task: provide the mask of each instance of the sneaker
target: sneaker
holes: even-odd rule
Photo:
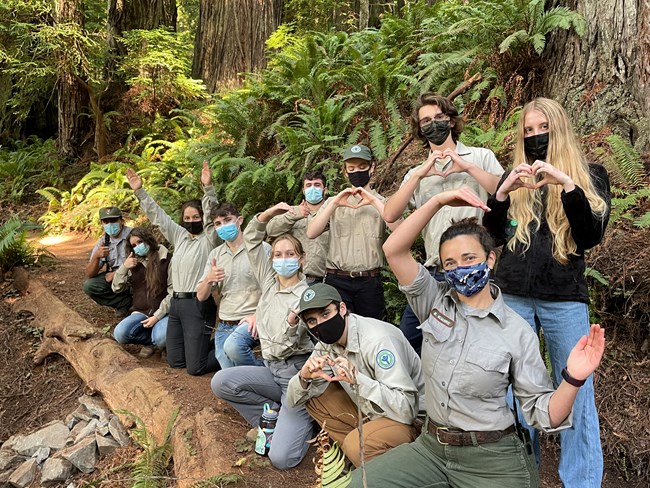
[[[151,357],[154,353],[155,349],[154,350],[154,346],[143,346],[140,350],[139,354],[137,355],[141,358],[147,358]]]
[[[246,439],[252,442],[255,442],[257,438],[259,429],[256,427],[255,427],[251,429],[246,433]]]

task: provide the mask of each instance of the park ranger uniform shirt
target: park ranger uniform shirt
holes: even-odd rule
[[[243,242],[234,253],[226,242],[211,251],[208,257],[201,280],[202,283],[211,270],[213,258],[218,268],[223,268],[225,272],[224,281],[218,284],[217,288],[219,293],[219,320],[238,321],[248,315],[254,314],[261,295],[261,291],[256,278],[252,271],[246,249]],[[268,243],[263,242],[262,246],[268,260],[272,248]]]
[[[304,275],[316,277],[324,277],[326,269],[326,258],[329,246],[329,230],[325,230],[321,235],[313,239],[309,239],[306,234],[307,227],[317,212],[311,213],[305,218],[302,214],[299,206],[293,206],[291,211],[274,217],[267,223],[267,232],[270,238],[274,238],[286,233],[290,233],[301,242],[306,255],[303,266]]]
[[[422,235],[425,243],[426,259],[425,267],[436,266],[440,263],[438,255],[440,238],[443,232],[454,222],[466,218],[476,217],[481,221],[484,212],[480,209],[473,207],[456,207],[444,206],[434,215],[422,231]],[[445,178],[435,175],[423,178],[420,182],[409,202],[409,208],[418,209],[434,196],[442,192],[467,186],[474,190],[483,202],[487,202],[489,194],[469,173],[461,172],[451,174]],[[504,171],[493,152],[484,148],[468,147],[458,140],[456,150],[457,154],[465,160],[494,175],[501,176]],[[404,177],[403,186],[422,165],[410,169]],[[445,167],[437,167],[439,171],[447,170],[454,162],[450,161]]]
[[[311,353],[313,346],[306,332],[305,324],[300,323],[296,326],[290,326],[287,320],[290,312],[297,309],[302,293],[309,287],[303,277],[297,284],[281,290],[270,259],[263,246],[263,240],[266,234],[266,223],[259,222],[257,214],[249,223],[244,232],[244,244],[246,248],[252,270],[261,288],[261,295],[257,306],[256,319],[258,335],[260,340],[262,356],[267,361],[285,360],[291,356]]]
[[[126,242],[131,232],[132,228],[124,225],[120,233],[117,237],[110,236],[109,241],[109,255],[105,258],[100,258],[100,272],[102,272],[107,263],[110,271],[117,270],[122,265],[126,258]],[[105,238],[105,234],[103,234],[91,251],[90,257],[90,261],[92,261],[92,256],[98,251],[99,247],[104,246]]]
[[[329,250],[327,256],[327,267],[347,271],[367,271],[382,267],[384,263],[384,257],[382,247],[386,232],[386,226],[382,216],[372,205],[366,205],[356,209],[340,206],[334,211],[329,220],[330,236]],[[348,197],[347,203],[353,206],[361,203],[361,198],[356,195]],[[386,199],[373,190],[369,191],[383,203]],[[329,197],[319,211],[324,211],[325,207],[331,203],[334,197]]]
[[[357,368],[357,388],[344,380],[339,383],[355,404],[359,406],[364,417],[371,420],[383,417],[406,424],[411,424],[418,414],[420,403],[424,404],[424,380],[421,368],[420,359],[398,328],[388,323],[354,314],[347,314],[347,342],[345,347],[335,344],[331,345],[318,342],[311,357],[318,357],[328,354],[331,358],[344,357]],[[303,405],[311,398],[322,395],[329,383],[323,379],[317,378],[305,389],[301,386],[300,378],[297,374],[290,380],[288,388],[289,405]],[[326,372],[331,375],[335,374],[329,367]]]
[[[435,424],[470,431],[493,431],[506,429],[514,423],[513,413],[505,401],[508,384],[512,383],[514,395],[519,400],[522,413],[530,425],[547,432],[554,432],[571,426],[572,413],[555,429],[551,427],[548,411],[549,400],[554,390],[540,353],[537,337],[526,321],[505,305],[498,286],[490,284],[494,301],[488,309],[465,309],[449,285],[435,280],[421,264],[417,276],[412,284],[400,287],[421,323],[424,339],[422,346],[422,363],[426,384],[426,409],[429,417]]]
[[[209,218],[210,207],[218,203],[213,187],[209,186],[204,189],[204,195],[202,199],[202,204],[204,216],[204,232],[198,236],[194,236],[183,227],[172,220],[144,189],[139,189],[135,193],[139,200],[142,209],[153,224],[159,227],[160,231],[173,247],[172,280],[174,292],[194,292],[199,281],[210,251],[216,246],[217,238],[213,230],[213,225]]]

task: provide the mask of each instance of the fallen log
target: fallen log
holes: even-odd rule
[[[107,338],[80,315],[68,307],[37,280],[30,279],[26,271],[19,268],[14,271],[15,281],[23,295],[13,306],[14,313],[25,311],[32,312],[38,325],[44,328],[44,340],[34,356],[34,362],[40,365],[49,354],[59,354],[69,362],[89,389],[99,392],[112,410],[126,410],[141,418],[149,431],[161,442],[168,422],[176,408],[181,404],[163,385],[156,376],[156,370],[141,367],[139,362],[112,340]],[[181,406],[172,437],[174,468],[178,487],[188,487],[198,481],[220,474],[231,473],[233,469],[225,456],[226,448],[221,442],[214,442],[214,424],[220,422],[219,417],[208,407],[196,413],[184,412]]]

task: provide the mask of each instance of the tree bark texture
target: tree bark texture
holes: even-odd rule
[[[265,52],[265,42],[280,24],[283,0],[200,0],[200,18],[196,36],[192,76],[196,78],[203,79],[209,91],[214,92],[219,88],[237,85],[241,80],[239,73],[251,72],[264,67],[266,63]]]
[[[369,0],[359,0],[359,30],[363,30],[368,28],[370,15],[370,5]]]
[[[79,83],[73,73],[67,71],[60,73],[57,84],[58,99],[57,103],[58,113],[58,133],[57,146],[60,155],[66,158],[74,156],[77,152],[82,138],[83,126],[80,116],[83,112],[85,91]],[[57,0],[56,7],[56,22],[60,24],[67,23],[75,23],[82,26],[84,21],[81,0]]]
[[[552,6],[563,5],[581,13],[586,18],[587,28],[585,35],[581,38],[572,31],[558,30],[552,35],[544,55],[544,64],[547,68],[543,76],[541,94],[555,99],[564,105],[576,126],[581,127],[583,132],[588,133],[607,126],[629,139],[641,150],[650,149],[650,137],[647,133],[648,120],[641,119],[650,112],[650,0],[604,0],[596,2],[585,0],[564,0],[553,2]]]
[[[50,354],[60,354],[71,364],[81,379],[91,388],[100,392],[106,402],[112,410],[124,409],[140,417],[150,432],[161,442],[168,422],[176,408],[182,401],[164,387],[159,380],[155,369],[141,367],[139,361],[113,341],[107,338],[57,298],[37,280],[31,280],[23,269],[15,269],[14,274],[16,287],[27,294],[13,305],[13,312],[28,311],[34,314],[36,322],[44,327],[44,339],[34,358],[34,363],[39,364]],[[214,442],[214,425],[222,422],[211,408],[205,408],[197,413],[187,413],[181,408],[172,437],[174,468],[178,487],[189,487],[199,480],[234,471],[226,460],[226,446],[221,442]],[[224,405],[219,400],[215,399],[216,404]]]

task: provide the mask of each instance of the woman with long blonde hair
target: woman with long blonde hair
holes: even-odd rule
[[[608,175],[602,165],[588,164],[579,145],[566,112],[558,102],[546,98],[536,98],[524,107],[518,124],[513,169],[504,174],[495,193],[488,200],[489,211],[482,221],[499,244],[504,244],[495,279],[504,294],[505,302],[527,321],[537,331],[541,327],[551,361],[553,378],[557,386],[563,379],[568,355],[578,339],[589,332],[588,292],[585,277],[584,252],[602,240],[609,217],[610,205],[610,191]],[[567,488],[601,486],[603,463],[592,378],[581,387],[573,409],[573,428],[561,432],[560,478]]]

